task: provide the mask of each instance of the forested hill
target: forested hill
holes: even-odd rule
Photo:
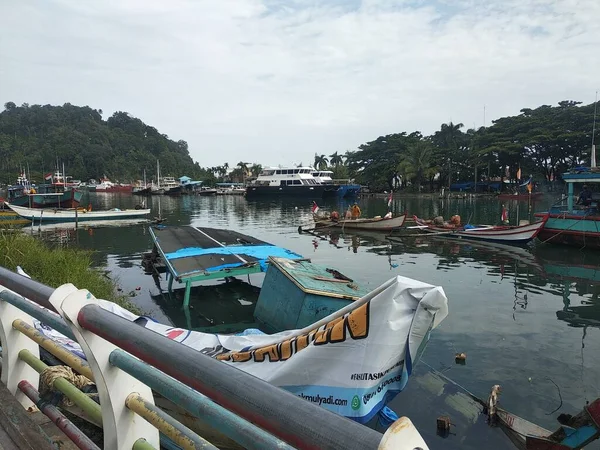
[[[67,103],[62,106],[24,104],[19,107],[8,101],[0,115],[0,180],[5,183],[14,183],[19,170],[28,166],[34,180],[40,181],[42,174],[55,170],[58,159],[61,170],[64,163],[67,174],[81,180],[96,179],[105,175],[112,180],[122,182],[141,179],[145,168],[148,180],[156,174],[157,159],[160,161],[161,176],[178,176],[187,175],[196,179],[205,179],[213,176],[193,161],[189,154],[187,142],[180,140],[175,142],[157,130],[125,112],[116,112],[105,121],[102,117],[102,110],[76,106]]]

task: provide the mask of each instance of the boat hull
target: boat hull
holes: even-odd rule
[[[38,222],[74,222],[93,221],[112,220],[141,218],[151,213],[149,209],[116,210],[100,211],[92,211],[69,209],[71,210],[57,209],[46,209],[26,208],[13,205],[8,205],[11,209],[21,217]]]
[[[546,224],[541,231],[539,236],[540,240],[556,244],[568,245],[577,247],[596,248],[600,248],[600,216],[584,216],[564,214],[550,214]],[[543,215],[539,213],[534,215],[537,217]]]
[[[148,187],[144,188],[134,188],[132,192],[132,194],[137,195],[150,195],[151,193],[151,187]]]
[[[133,189],[133,185],[114,185],[116,186],[106,187],[101,187],[97,186],[95,190],[96,192],[101,193],[114,193],[118,192],[125,193],[132,193]]]
[[[329,187],[324,191],[323,198],[331,198],[338,197],[338,198],[355,197],[360,190],[361,186],[356,184],[338,185],[326,185]]]
[[[342,228],[348,230],[382,231],[392,231],[401,228],[404,224],[406,217],[405,213],[404,215],[389,219],[379,218],[381,219],[357,219],[341,220],[337,222],[329,221],[321,221],[316,223],[316,227],[323,227]]]
[[[289,186],[251,186],[246,189],[246,198],[267,197],[292,197],[315,198],[322,198],[326,189],[325,185],[296,186],[291,185]]]
[[[443,235],[452,238],[461,238],[473,240],[519,244],[524,244],[536,238],[547,222],[547,215],[541,221],[526,225],[513,227],[505,226],[493,226],[469,229],[458,229],[456,230],[428,225],[420,230],[426,233],[433,233]],[[424,222],[416,217],[415,222],[419,225],[423,226]]]

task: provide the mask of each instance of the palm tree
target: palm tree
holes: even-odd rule
[[[435,165],[434,154],[434,149],[430,142],[426,141],[419,141],[408,146],[406,150],[402,155],[402,159],[398,166],[398,170],[404,177],[404,179],[414,179],[418,189],[420,188],[423,178],[431,178],[437,173],[438,169]]]
[[[338,154],[337,150],[336,152],[330,155],[330,162],[333,166],[338,167],[338,166],[343,164],[344,160],[342,155],[338,155]]]
[[[248,167],[249,163],[241,161],[235,166],[240,169],[240,171],[242,175],[242,182],[245,182],[245,178],[247,177],[249,173],[249,169]]]
[[[258,177],[262,171],[262,165],[254,163],[249,169],[250,172],[253,177]]]
[[[319,155],[315,154],[315,156],[314,165],[316,169],[321,170],[327,169],[328,163],[329,161],[326,155]]]
[[[459,156],[458,151],[459,148],[463,139],[461,129],[464,125],[462,123],[454,124],[452,121],[447,124],[442,124],[440,131],[436,132],[434,136],[436,139],[439,146],[446,151],[448,164],[448,187],[450,187],[451,183],[452,161]]]

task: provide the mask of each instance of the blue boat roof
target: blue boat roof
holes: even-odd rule
[[[587,168],[578,168],[571,172],[562,174],[563,180],[568,183],[600,183],[600,172],[594,172]]]
[[[207,228],[188,226],[156,226],[150,228],[150,233],[157,249],[162,256],[169,270],[175,279],[191,278],[201,275],[216,274],[221,271],[225,277],[230,269],[249,269],[248,273],[260,271],[266,271],[269,257],[281,257],[300,260],[302,256],[291,251],[237,232],[223,229]]]

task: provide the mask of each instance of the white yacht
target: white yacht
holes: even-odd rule
[[[295,167],[291,168],[277,167],[264,168],[256,180],[249,184],[246,190],[246,197],[263,196],[291,196],[315,198],[322,198],[328,186],[320,183],[315,179],[312,173],[314,169],[310,167]]]

